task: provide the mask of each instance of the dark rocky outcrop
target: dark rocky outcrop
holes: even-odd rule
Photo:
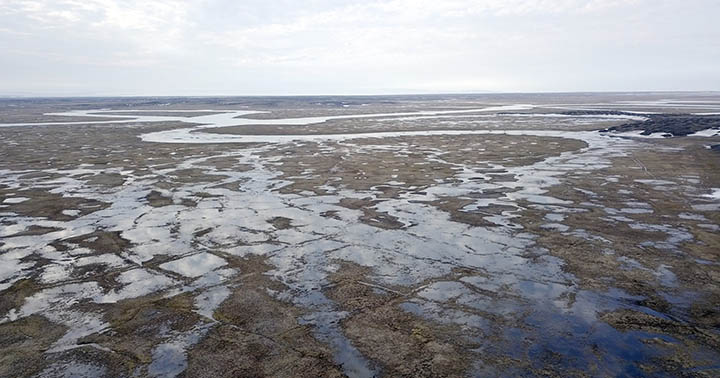
[[[611,127],[607,129],[601,130],[601,132],[610,132],[608,131],[621,132],[643,130],[642,135],[649,135],[655,133],[665,133],[669,136],[686,136],[707,129],[720,129],[720,115],[711,115],[705,116],[685,114],[655,114],[647,115],[648,120],[644,121],[628,123],[618,126]]]

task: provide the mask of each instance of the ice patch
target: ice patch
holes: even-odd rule
[[[711,137],[720,136],[720,129],[714,128],[711,128],[699,131],[698,131],[692,134],[687,135],[689,136],[704,137]]]
[[[227,264],[226,260],[209,253],[198,253],[200,254],[193,255],[169,262],[160,265],[160,268],[171,271],[189,277],[199,277],[217,268]]]
[[[26,201],[30,199],[29,198],[23,197],[10,197],[12,198],[7,198],[2,202],[5,204],[18,204]]]
[[[703,195],[703,197],[709,198],[715,200],[720,200],[720,188],[711,188],[712,192],[708,194]]]
[[[195,312],[209,319],[214,320],[213,314],[219,305],[231,295],[231,290],[224,286],[219,286],[207,290],[196,297],[195,298]]]
[[[117,281],[124,285],[120,290],[115,289],[106,294],[98,295],[94,297],[95,302],[100,303],[113,303],[125,299],[134,298],[146,295],[168,287],[177,283],[169,277],[159,274],[150,272],[144,269],[135,269],[121,273]]]

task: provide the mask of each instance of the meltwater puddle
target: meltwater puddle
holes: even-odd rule
[[[152,110],[119,110],[115,109],[77,110],[59,113],[50,113],[44,114],[50,116],[87,117],[87,121],[73,121],[65,122],[61,121],[26,123],[0,123],[0,127],[33,126],[91,124],[129,123],[156,122],[178,122],[198,124],[197,128],[210,128],[249,125],[305,125],[321,123],[331,120],[344,119],[411,116],[421,116],[444,115],[483,112],[492,112],[530,110],[536,106],[527,104],[515,104],[478,108],[429,111],[423,111],[388,113],[360,114],[272,119],[255,119],[243,118],[243,116],[253,114],[268,113],[264,111],[244,110]],[[219,114],[201,115],[187,117],[139,114],[135,115],[122,115],[112,114],[117,112],[128,113],[155,113],[182,112],[187,114],[214,112]],[[92,118],[116,118],[113,120],[92,120]]]

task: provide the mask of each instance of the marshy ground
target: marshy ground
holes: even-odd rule
[[[720,97],[666,94],[629,97],[625,95],[498,95],[414,97],[0,100],[0,331],[0,377],[105,376],[109,377],[364,376],[412,377],[520,376],[716,376],[720,371],[720,154],[710,147],[720,143],[716,121]],[[672,131],[674,117],[697,135],[651,139]],[[637,122],[647,118],[651,137],[639,137]],[[612,127],[632,133],[598,132]]]

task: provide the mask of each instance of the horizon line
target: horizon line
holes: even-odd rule
[[[518,95],[523,94],[527,95],[540,94],[650,94],[677,93],[720,93],[720,89],[716,90],[603,90],[563,91],[479,91],[457,92],[407,92],[367,94],[339,94],[335,93],[321,94],[214,94],[201,95],[181,94],[61,94],[0,94],[0,99],[34,99],[57,98],[174,98],[202,98],[275,97],[382,97],[405,96],[437,96],[460,95]]]

